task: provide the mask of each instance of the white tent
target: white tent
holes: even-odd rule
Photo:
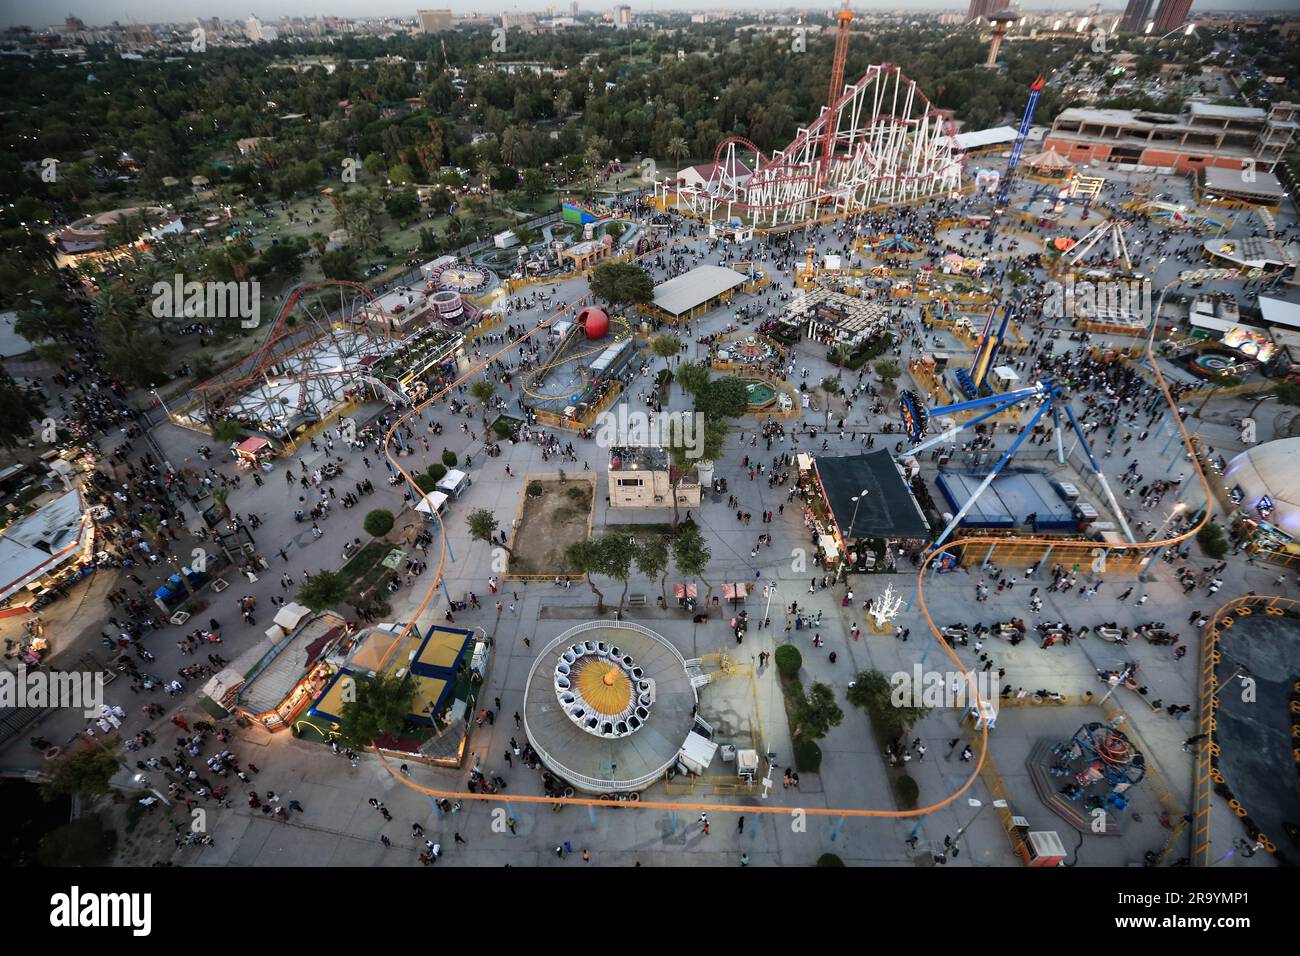
[[[273,623],[279,626],[286,634],[291,633],[307,618],[314,614],[311,610],[301,605],[291,602],[282,606],[273,618]]]
[[[421,501],[415,507],[415,511],[428,516],[440,512],[442,508],[446,503],[448,499],[448,495],[440,491],[428,492]]]

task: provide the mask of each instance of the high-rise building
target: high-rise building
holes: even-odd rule
[[[432,33],[449,31],[453,29],[453,18],[451,9],[443,9],[441,10],[418,10],[417,15],[422,33]]]
[[[1155,0],[1128,0],[1121,22],[1121,29],[1128,32],[1143,32],[1147,23]]]
[[[1192,0],[1161,0],[1160,6],[1156,16],[1153,32],[1157,36],[1177,30],[1185,24],[1192,4]]]
[[[70,33],[82,32],[86,29],[84,22],[80,18],[70,15],[65,18],[65,30]]]
[[[614,15],[614,22],[617,29],[629,29],[631,21],[631,7],[626,5],[620,5],[615,8]]]
[[[578,0],[571,0],[570,7],[570,16],[577,18],[579,10]]]

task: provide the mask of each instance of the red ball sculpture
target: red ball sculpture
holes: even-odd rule
[[[610,320],[606,310],[593,306],[584,307],[579,313],[576,320],[579,325],[584,328],[588,338],[592,340],[598,340],[602,338],[609,332]]]

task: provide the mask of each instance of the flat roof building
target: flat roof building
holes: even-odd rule
[[[1253,167],[1256,173],[1271,173],[1296,134],[1297,106],[1288,102],[1275,103],[1269,111],[1258,108],[1194,103],[1181,115],[1117,109],[1070,108],[1057,115],[1043,145],[1074,162],[1103,161],[1172,169],[1183,174],[1213,167],[1238,169]]]
[[[654,289],[653,307],[673,319],[691,317],[721,301],[746,282],[746,275],[729,268],[709,265],[699,267],[662,283]]]

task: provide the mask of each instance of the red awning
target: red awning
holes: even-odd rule
[[[698,587],[694,584],[683,584],[679,583],[674,585],[673,593],[675,598],[679,599],[684,598],[689,598],[693,599],[698,598]]]
[[[269,440],[257,436],[246,439],[237,446],[237,451],[242,454],[253,455],[266,448],[269,448],[271,444]]]
[[[724,599],[736,599],[748,597],[748,586],[743,583],[731,583],[723,585],[723,593]]]

